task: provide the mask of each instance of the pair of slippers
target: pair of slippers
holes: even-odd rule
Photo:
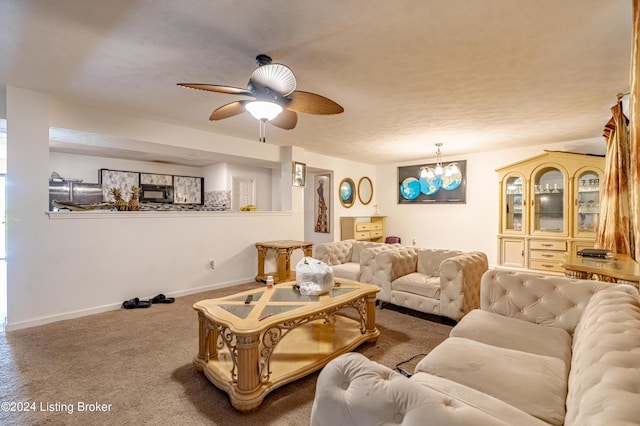
[[[123,302],[122,307],[126,309],[149,308],[153,304],[163,303],[166,304],[172,303],[176,300],[172,297],[168,298],[164,294],[160,294],[147,301],[141,300],[137,297]]]

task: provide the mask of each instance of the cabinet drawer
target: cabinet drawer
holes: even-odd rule
[[[530,258],[533,260],[538,260],[547,261],[549,260],[561,262],[564,260],[565,252],[559,251],[532,250],[530,252]]]
[[[370,223],[356,223],[356,231],[368,231],[372,229],[371,225],[373,225]]]
[[[383,232],[380,230],[372,230],[370,233],[371,238],[378,238],[383,236]]]
[[[371,223],[371,230],[382,230],[382,223]]]
[[[564,273],[564,268],[561,267],[562,262],[555,261],[537,260],[530,260],[530,269],[534,270],[547,271],[557,272]]]
[[[370,238],[371,237],[371,233],[368,231],[364,232],[356,232],[355,235],[355,239],[358,240],[365,240]]]
[[[567,250],[566,241],[541,240],[531,240],[530,243],[530,249],[536,250],[546,250],[565,251]]]

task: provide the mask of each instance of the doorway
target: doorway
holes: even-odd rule
[[[249,205],[256,206],[256,190],[255,179],[251,178],[232,177],[232,192],[231,196],[232,200],[232,210],[237,211],[242,207]]]

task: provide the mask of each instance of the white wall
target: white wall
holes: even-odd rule
[[[222,162],[220,163],[214,164],[203,168],[204,188],[206,192],[211,191],[218,191],[231,189],[227,187],[232,184],[227,183],[227,162]]]
[[[397,204],[398,183],[397,178],[397,167],[435,162],[433,159],[419,159],[410,162],[385,165],[377,167],[377,179],[374,184],[381,213],[387,215],[387,234],[401,237],[402,243],[408,245],[415,239],[418,246],[432,248],[442,248],[464,250],[478,250],[487,253],[490,265],[495,265],[497,261],[498,205],[498,177],[495,169],[541,153],[545,149],[598,154],[604,154],[606,145],[603,138],[534,146],[522,148],[448,157],[443,156],[442,161],[467,160],[466,204],[437,204],[421,205]]]

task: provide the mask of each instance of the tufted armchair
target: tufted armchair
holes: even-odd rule
[[[320,244],[316,247],[314,257],[330,265],[333,269],[335,277],[345,278],[372,284],[370,280],[370,274],[365,275],[367,280],[361,280],[361,259],[364,253],[368,262],[372,262],[376,254],[385,251],[400,247],[398,244],[389,244],[366,241],[359,241],[352,239]]]
[[[404,247],[391,251],[387,251],[375,254],[375,262],[362,262],[362,275],[372,276],[372,282],[380,287],[378,300],[419,311],[448,317],[458,321],[468,312],[480,306],[480,282],[482,275],[488,268],[487,256],[481,252],[464,252],[458,251],[408,247]]]
[[[368,425],[416,425],[431,424],[454,425],[543,425],[567,426],[639,424],[640,410],[640,296],[633,286],[501,270],[489,270],[483,276],[481,282],[481,309],[472,310],[451,331],[450,336],[421,360],[409,378],[358,353],[346,353],[327,364],[318,377],[311,417],[311,426]]]

